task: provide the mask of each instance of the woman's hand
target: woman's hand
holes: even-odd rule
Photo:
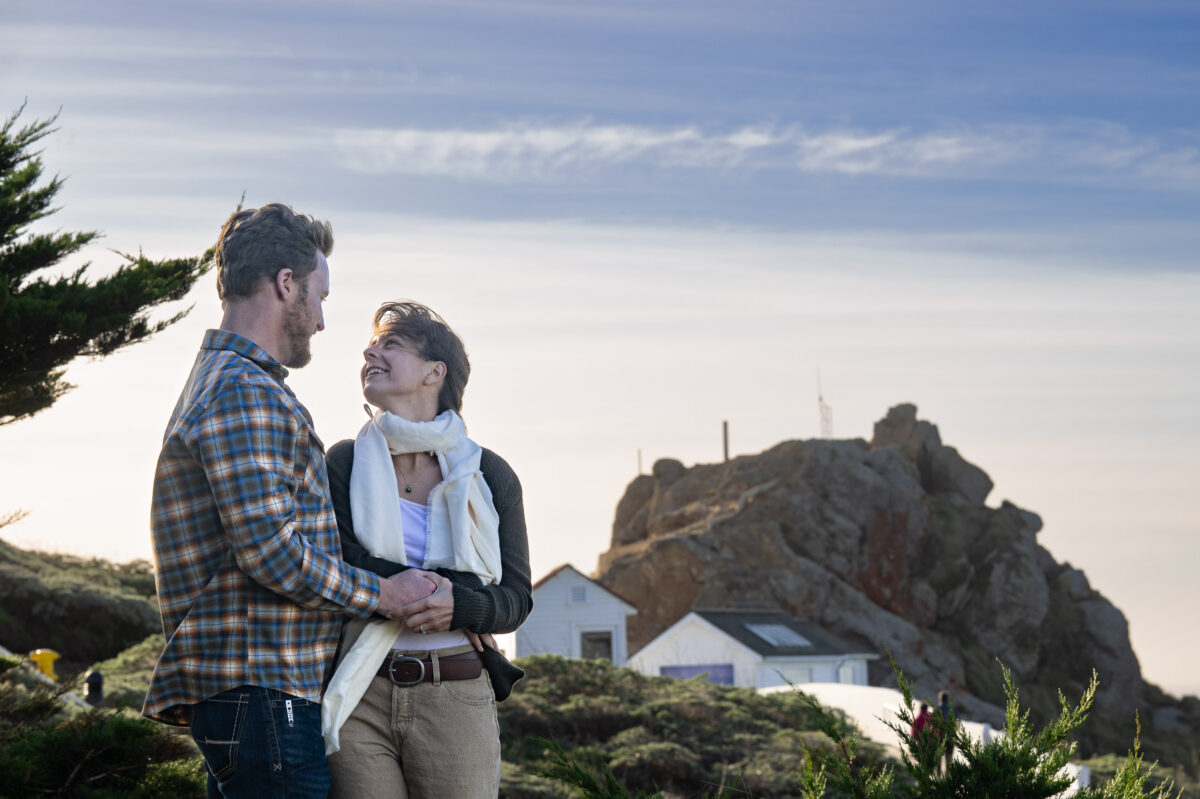
[[[390,617],[394,619],[403,619],[405,625],[408,629],[422,633],[446,631],[450,629],[454,609],[453,584],[446,578],[434,572],[422,572],[422,576],[437,586],[433,592],[398,609]]]
[[[466,634],[470,642],[478,652],[482,652],[484,643],[493,650],[498,650],[498,646],[495,638],[491,633],[477,634],[468,630]]]

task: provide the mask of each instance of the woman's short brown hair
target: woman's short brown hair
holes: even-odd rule
[[[439,361],[446,365],[446,373],[438,398],[438,414],[450,409],[461,414],[463,396],[470,372],[470,364],[462,341],[441,316],[423,304],[413,301],[395,301],[385,303],[376,311],[373,323],[373,336],[377,339],[386,335],[395,336],[415,345],[421,357],[428,361]]]

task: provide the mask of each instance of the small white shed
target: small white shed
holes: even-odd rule
[[[517,657],[538,653],[555,654],[576,658],[600,658],[609,660],[619,667],[625,665],[627,657],[626,617],[637,612],[634,606],[569,564],[564,564],[541,578],[533,587],[533,610],[516,633],[515,652]]]
[[[689,678],[704,674],[713,682],[755,688],[814,682],[831,682],[867,685],[867,662],[880,656],[846,642],[815,624],[798,620],[781,611],[693,610],[628,658],[628,666],[646,675]]]

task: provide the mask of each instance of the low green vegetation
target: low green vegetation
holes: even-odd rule
[[[1098,682],[1095,675],[1075,705],[1059,694],[1059,714],[1039,730],[1031,724],[1029,711],[1021,708],[1018,691],[1008,670],[1001,667],[1006,697],[1005,733],[987,744],[975,740],[960,726],[935,714],[935,733],[912,736],[909,731],[915,715],[912,690],[898,670],[896,674],[905,702],[896,720],[887,723],[898,735],[901,756],[898,768],[890,764],[854,770],[856,738],[845,735],[832,720],[823,721],[822,728],[836,744],[834,752],[810,751],[805,753],[803,799],[820,799],[827,796],[866,799],[953,799],[957,797],[985,797],[1021,799],[1050,799],[1061,794],[1073,781],[1063,770],[1078,748],[1072,737],[1086,721],[1093,703]],[[1107,780],[1098,780],[1075,794],[1078,799],[1163,799],[1177,795],[1169,781],[1155,784],[1150,780],[1155,767],[1144,764],[1136,737],[1130,751]],[[945,764],[946,742],[951,740],[958,755]]]
[[[552,773],[556,760],[542,742],[555,741],[576,765],[598,775],[609,769],[620,783],[640,792],[666,791],[679,796],[711,795],[730,785],[757,797],[800,795],[799,752],[831,746],[828,738],[817,729],[822,714],[797,693],[760,695],[752,690],[717,685],[698,679],[683,681],[662,677],[647,677],[604,661],[567,659],[555,656],[531,656],[520,661],[529,674],[499,710],[504,761],[520,768],[521,782],[513,779],[516,769],[507,770],[501,794],[513,798],[564,796],[561,785],[527,777]],[[864,746],[864,757],[881,758],[881,749]]]
[[[141,718],[132,709],[83,709],[63,700],[64,687],[53,691],[35,677],[31,664],[3,656],[0,660],[0,799],[24,799],[37,796],[74,797],[78,799],[151,799],[168,796],[189,799],[205,796],[203,767],[188,736]]]
[[[515,798],[572,796],[587,799],[664,799],[672,797],[793,797],[807,799],[1050,799],[1071,785],[1062,768],[1075,754],[1074,736],[1088,719],[1097,685],[1095,678],[1075,704],[1060,696],[1058,715],[1041,728],[1034,727],[1007,670],[997,666],[1006,694],[1006,733],[987,745],[978,743],[960,727],[914,740],[908,732],[913,719],[913,692],[897,672],[907,706],[891,725],[900,740],[899,758],[883,757],[880,748],[862,741],[839,713],[822,708],[799,692],[760,697],[750,690],[644,676],[597,661],[574,661],[541,656],[523,661],[531,676],[502,714],[506,757],[521,767],[508,769],[502,795]],[[1143,759],[1136,737],[1126,756],[1109,758],[1110,767],[1093,775],[1092,786],[1074,794],[1081,799],[1160,799],[1199,796],[1189,776],[1177,787]],[[946,737],[953,737],[958,757],[939,775]],[[660,718],[654,710],[667,708],[674,720]]]
[[[1194,766],[1190,769],[1177,765],[1165,765],[1161,763],[1154,763],[1153,771],[1148,773],[1146,783],[1147,789],[1173,785],[1180,790],[1182,796],[1190,799],[1200,796],[1200,782],[1196,778],[1196,770]],[[1112,781],[1127,764],[1129,755],[1121,756],[1110,754],[1079,761],[1089,768],[1093,785]],[[1143,752],[1139,751],[1137,755],[1142,756]]]
[[[501,796],[510,799],[647,799],[760,797],[819,799],[950,799],[1032,799],[1055,796],[1067,785],[1059,771],[1075,751],[1074,737],[1091,711],[1094,683],[1073,703],[1060,698],[1060,713],[1045,726],[1032,725],[1009,675],[998,667],[1007,690],[1006,735],[985,746],[954,730],[957,757],[942,776],[932,772],[942,753],[941,737],[913,741],[906,732],[912,719],[912,694],[900,676],[909,704],[894,724],[902,743],[897,753],[860,740],[841,714],[821,707],[799,691],[767,695],[702,681],[649,677],[602,662],[536,655],[520,661],[529,674],[499,710],[503,754]],[[187,735],[138,717],[137,711],[159,643],[155,635],[118,656],[98,664],[111,688],[105,708],[88,710],[67,707],[16,658],[0,658],[0,799],[42,795],[73,797],[198,797],[204,794],[204,769]],[[1164,770],[1144,761],[1136,738],[1125,755],[1090,760],[1094,786],[1076,795],[1083,799],[1159,799],[1200,796],[1190,770],[1179,766]]]
[[[799,694],[776,696],[786,701],[799,700],[808,711],[797,717],[820,732],[805,731],[798,736],[799,750],[768,755],[772,769],[764,769],[765,761],[752,752],[749,758],[724,763],[720,783],[707,778],[701,785],[686,784],[675,771],[630,770],[613,746],[590,739],[573,748],[554,738],[534,740],[542,752],[526,761],[525,770],[572,787],[573,795],[587,799],[665,799],[676,795],[728,799],[735,796],[798,797],[805,799],[1047,799],[1060,795],[1072,781],[1062,770],[1077,749],[1072,737],[1089,717],[1097,685],[1095,677],[1074,705],[1059,695],[1059,714],[1039,730],[1032,725],[1007,670],[1001,669],[1006,696],[1006,734],[987,744],[976,743],[961,727],[940,723],[937,734],[913,738],[908,732],[914,716],[913,694],[900,673],[896,672],[907,703],[891,726],[901,742],[899,761],[880,758],[877,749],[864,745],[840,715],[826,710]],[[1136,737],[1126,757],[1113,759],[1112,768],[1075,795],[1081,799],[1161,799],[1192,794],[1155,775],[1155,766],[1144,763]],[[609,666],[593,663],[576,667],[588,672],[576,685],[585,697],[605,695],[592,690],[596,684],[610,690],[616,683],[650,685],[661,681],[623,673],[612,679]],[[719,721],[687,732],[684,748],[694,747],[696,771],[715,766],[704,758],[717,752],[711,741],[726,738],[725,727]],[[685,694],[703,687],[706,698],[719,706],[723,700],[739,702],[738,690],[705,685],[694,680],[666,687]],[[939,774],[947,737],[953,739],[959,755]],[[559,796],[525,786],[509,796]],[[767,770],[774,782],[753,784]],[[630,716],[639,714],[631,705]]]

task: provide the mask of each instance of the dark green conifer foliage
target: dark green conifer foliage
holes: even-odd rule
[[[99,237],[98,231],[25,234],[29,225],[59,210],[51,205],[63,181],[57,176],[38,185],[44,171],[39,152],[31,148],[52,131],[57,116],[18,127],[22,106],[0,126],[0,426],[43,411],[73,387],[64,380],[65,366],[77,357],[102,357],[159,332],[185,316],[189,308],[160,321],[151,321],[148,311],[161,304],[182,299],[209,264],[202,257],[158,260],[118,253],[123,262],[114,273],[91,282],[84,278],[89,263],[64,276],[37,276]]]

